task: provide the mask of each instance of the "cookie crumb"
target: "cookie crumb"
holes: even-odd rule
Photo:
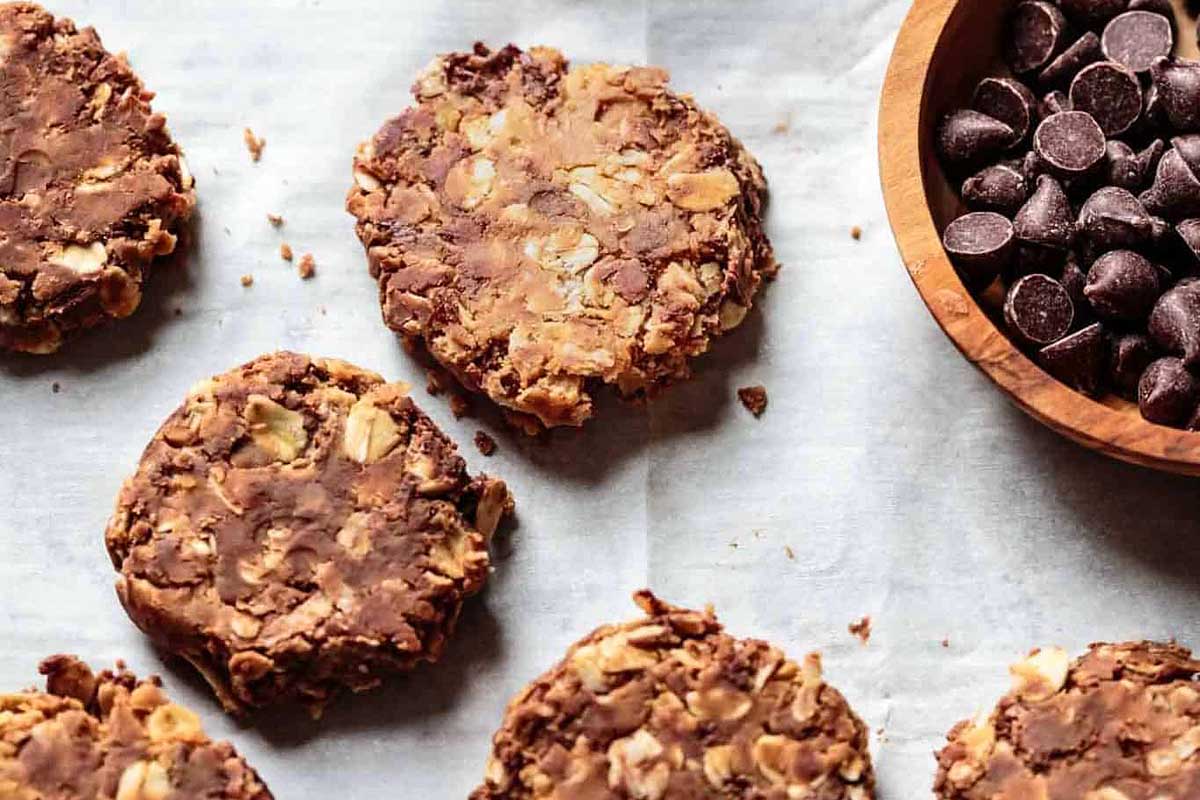
[[[61,389],[61,385],[57,382],[53,382],[51,387],[52,393],[56,394],[60,393]]]
[[[242,287],[249,287],[253,284],[254,280],[253,276],[250,274],[245,274],[241,276],[240,280]]]
[[[948,649],[950,646],[950,642],[948,637],[941,639],[941,646]]]
[[[791,124],[791,115],[789,112],[785,117],[775,124],[772,129],[772,133],[779,135],[787,134],[790,130]]]
[[[785,545],[784,549],[786,557],[790,560],[795,560],[795,554],[793,550],[790,546]]]
[[[315,260],[311,253],[305,253],[300,259],[298,267],[298,272],[301,278],[305,280],[312,278],[315,274]]]
[[[851,623],[848,627],[849,632],[853,635],[857,637],[864,646],[868,644],[871,634],[871,616],[864,616],[859,620]]]
[[[278,228],[284,224],[284,219],[281,215],[271,213],[266,215],[269,222],[273,227]]]
[[[768,399],[765,387],[759,385],[744,387],[737,390],[737,394],[740,401],[745,408],[756,417],[760,417],[764,412],[767,406]]]
[[[484,431],[480,430],[474,434],[474,443],[481,454],[485,456],[490,456],[497,450],[497,444],[493,438]]]
[[[280,257],[284,260],[290,262],[293,260],[294,254],[292,248],[288,243],[285,242],[280,245]]]
[[[261,158],[266,142],[263,138],[257,137],[249,127],[245,127],[243,134],[243,140],[253,162],[259,162]]]
[[[455,393],[450,395],[449,400],[450,409],[455,418],[459,419],[470,414],[471,408],[470,402],[460,394]]]
[[[862,237],[863,233],[861,226],[856,225],[851,228],[850,233],[851,237],[856,241],[860,241]]]
[[[430,368],[426,373],[427,380],[426,385],[426,392],[432,396],[439,396],[443,391],[445,387],[443,382],[442,377],[438,371]]]

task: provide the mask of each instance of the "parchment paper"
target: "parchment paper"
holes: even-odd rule
[[[58,357],[0,360],[0,690],[28,686],[41,656],[68,650],[102,666],[122,656],[139,672],[161,671],[172,694],[201,713],[210,734],[233,739],[281,798],[463,798],[481,777],[492,733],[511,694],[554,662],[568,644],[602,622],[633,617],[630,591],[648,585],[676,604],[714,605],[733,633],[772,640],[797,658],[812,648],[824,652],[828,675],[870,724],[883,799],[930,797],[934,751],[953,722],[990,706],[1007,685],[1006,665],[1035,645],[1061,644],[1075,651],[1097,638],[1174,637],[1200,646],[1197,484],[1123,465],[1086,452],[1024,417],[958,355],[922,306],[895,253],[880,199],[874,142],[878,90],[906,1],[591,2],[537,0],[428,2],[169,0],[59,0],[54,10],[97,27],[111,50],[127,50],[187,153],[202,204],[187,267],[160,272],[137,318],[76,342]],[[371,694],[338,702],[318,724],[297,713],[272,712],[241,727],[225,717],[189,670],[158,658],[115,601],[101,534],[115,494],[151,434],[194,381],[277,347],[340,357],[423,387],[423,374],[379,320],[375,288],[343,204],[353,147],[406,105],[413,75],[438,51],[467,48],[475,40],[557,45],[575,60],[658,63],[672,70],[675,85],[718,113],[763,162],[774,192],[768,228],[785,268],[745,325],[699,364],[697,377],[643,411],[606,401],[589,427],[539,446],[508,433],[491,413],[456,422],[444,401],[415,390],[418,401],[463,447],[470,463],[508,480],[518,500],[520,526],[496,543],[496,570],[486,594],[470,603],[445,662]],[[318,277],[303,283],[276,255],[281,239],[317,258]],[[771,407],[756,421],[735,401],[735,388],[752,382],[768,387]],[[262,163],[251,165],[240,136],[246,124],[268,140]],[[501,450],[485,460],[469,444],[479,427],[496,435]],[[875,633],[865,647],[846,630],[861,615],[872,615]],[[287,217],[280,232],[266,224],[268,211]]]

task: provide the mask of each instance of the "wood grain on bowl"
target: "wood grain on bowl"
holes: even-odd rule
[[[937,119],[947,110],[968,105],[972,89],[981,78],[997,72],[1003,24],[1011,3],[974,0],[916,0],[899,34],[882,93],[879,126],[880,171],[886,206],[901,256],[914,283],[936,321],[965,356],[997,384],[1020,408],[1051,428],[1085,446],[1121,460],[1175,473],[1200,476],[1200,434],[1176,430],[1144,421],[1133,404],[1116,397],[1093,400],[1061,384],[1039,368],[999,328],[995,297],[977,302],[962,284],[941,244],[941,231],[963,208],[953,187],[945,180],[932,145],[932,132]],[[1192,24],[1181,25],[1181,56],[1196,55]]]

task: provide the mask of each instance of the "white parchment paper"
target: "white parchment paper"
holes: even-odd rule
[[[187,268],[159,273],[139,315],[46,359],[0,359],[0,690],[29,686],[40,657],[67,650],[101,666],[123,657],[139,672],[160,671],[173,695],[201,712],[210,734],[235,740],[281,798],[463,798],[477,782],[506,700],[594,625],[634,615],[629,592],[646,585],[680,605],[712,602],[733,633],[770,639],[798,658],[813,648],[870,727],[883,799],[930,797],[934,751],[953,722],[991,705],[1007,684],[1006,666],[1034,645],[1061,644],[1076,650],[1094,640],[1170,636],[1199,646],[1200,546],[1196,483],[1129,467],[1082,450],[1027,419],[960,358],[921,305],[895,253],[880,199],[874,142],[877,96],[905,0],[682,2],[299,0],[59,0],[53,10],[98,28],[110,50],[127,50],[190,159],[202,206]],[[443,401],[415,391],[423,407],[462,444],[471,466],[505,477],[517,496],[520,526],[496,543],[496,572],[485,594],[468,605],[459,634],[442,665],[333,706],[322,723],[277,711],[240,726],[227,718],[188,670],[160,660],[116,603],[101,534],[115,494],[149,437],[194,381],[279,347],[339,357],[423,387],[423,375],[379,320],[375,288],[343,204],[353,147],[408,103],[411,78],[436,52],[469,47],[474,40],[556,45],[574,59],[663,64],[677,86],[717,112],[762,161],[774,191],[768,228],[785,268],[743,327],[700,363],[696,378],[643,411],[606,401],[589,427],[539,446],[506,432],[492,414],[456,422]],[[317,258],[317,278],[304,283],[276,255],[282,239]],[[734,389],[751,382],[768,386],[771,407],[756,421],[735,402]],[[247,124],[268,141],[261,164],[251,164],[240,137]],[[500,452],[485,460],[469,444],[478,427],[497,436]],[[875,621],[867,647],[846,631],[864,613]],[[279,232],[265,222],[268,211],[287,217]]]

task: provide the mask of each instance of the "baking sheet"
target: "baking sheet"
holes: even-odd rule
[[[1096,638],[1173,637],[1199,646],[1200,545],[1195,482],[1129,467],[1084,451],[1025,418],[959,357],[922,307],[896,256],[880,199],[874,149],[877,96],[896,31],[908,6],[903,0],[601,3],[539,0],[431,2],[167,0],[136,2],[61,0],[53,10],[97,26],[110,50],[127,50],[189,157],[202,205],[187,267],[160,273],[137,317],[47,359],[0,361],[0,688],[28,686],[41,656],[69,650],[100,666],[123,656],[137,672],[161,671],[171,692],[201,713],[210,734],[233,739],[281,798],[463,798],[481,777],[490,737],[508,698],[594,625],[634,615],[629,592],[646,585],[680,605],[712,602],[733,633],[769,638],[795,657],[819,648],[829,676],[870,724],[882,798],[929,797],[936,748],[953,722],[991,704],[1007,684],[1006,665],[1034,645],[1061,644],[1075,651]],[[696,378],[643,411],[604,401],[597,421],[543,445],[519,440],[490,415],[455,421],[443,400],[415,392],[425,409],[464,446],[470,465],[505,477],[517,496],[520,525],[496,544],[496,570],[486,594],[470,603],[445,662],[378,692],[338,702],[318,724],[298,713],[272,712],[242,727],[227,719],[188,670],[159,660],[116,603],[101,534],[116,491],[154,430],[194,381],[278,347],[342,357],[422,387],[423,375],[379,321],[373,283],[343,204],[354,145],[406,105],[412,76],[438,51],[467,48],[475,40],[558,45],[573,59],[658,63],[672,70],[675,85],[718,113],[762,161],[773,188],[768,230],[786,267],[743,327],[700,363]],[[282,239],[317,258],[318,276],[305,283],[276,256]],[[756,421],[736,403],[735,388],[753,382],[768,387],[771,407]],[[251,164],[240,137],[247,124],[268,141],[261,164]],[[479,427],[496,435],[501,450],[485,460],[469,444]],[[846,630],[861,615],[872,615],[875,632],[865,647]],[[280,232],[265,223],[268,211],[287,217]]]

